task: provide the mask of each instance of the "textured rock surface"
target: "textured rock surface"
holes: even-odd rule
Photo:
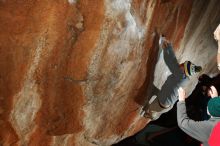
[[[213,74],[217,72],[215,61],[215,54],[217,50],[217,45],[213,39],[213,32],[220,20],[220,1],[216,0],[207,1],[191,0],[85,0],[50,0],[46,1],[34,0],[0,0],[0,130],[0,145],[7,146],[75,146],[110,145],[138,131],[148,122],[139,116],[139,110],[146,97],[146,93],[150,88],[150,84],[153,80],[153,72],[157,59],[157,38],[154,31],[165,33],[177,49],[177,55],[180,62],[190,58],[194,62],[205,67],[204,72]],[[155,84],[160,87],[169,72],[160,58],[156,67]]]

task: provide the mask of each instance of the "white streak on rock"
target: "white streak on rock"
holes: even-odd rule
[[[131,0],[105,0],[105,4],[106,10],[105,14],[107,18],[107,22],[103,26],[100,38],[96,45],[96,50],[91,60],[91,63],[89,67],[89,78],[88,82],[84,84],[84,93],[88,100],[87,104],[84,108],[85,116],[83,123],[85,127],[85,136],[88,141],[95,143],[98,145],[107,146],[118,141],[122,138],[121,135],[114,134],[115,129],[118,125],[116,120],[123,112],[130,93],[134,85],[128,83],[134,82],[140,68],[141,60],[144,49],[143,44],[146,27],[139,26],[131,12]],[[100,80],[95,79],[100,76],[99,75],[104,77]],[[99,68],[99,65],[106,67],[105,69]],[[112,36],[114,38],[109,41],[108,38]],[[111,61],[106,62],[105,60],[111,58]],[[105,87],[105,91],[101,89]],[[114,24],[112,26],[108,24]]]
[[[58,136],[53,136],[53,144],[51,145],[56,146],[69,146],[68,143],[68,142],[72,137],[73,139],[73,135],[71,134],[64,134],[66,135]]]
[[[69,0],[67,1],[71,4],[73,4],[77,3],[77,0]]]
[[[34,121],[36,114],[41,106],[41,101],[40,97],[38,93],[38,87],[35,82],[34,77],[33,77],[36,70],[40,61],[44,46],[45,46],[45,39],[41,38],[38,43],[38,45],[34,53],[34,57],[33,61],[29,64],[31,66],[30,67],[26,75],[26,77],[23,85],[22,88],[18,94],[14,96],[14,106],[12,111],[10,115],[10,120],[12,124],[20,138],[20,144],[22,145],[26,145],[28,141],[28,136],[32,131],[34,129],[34,125],[35,125]]]

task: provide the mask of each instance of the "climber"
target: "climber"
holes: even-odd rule
[[[220,71],[220,24],[219,24],[214,33],[214,37],[217,42],[218,40],[218,47],[217,60],[217,66]]]
[[[152,120],[155,120],[159,118],[161,114],[165,113],[172,109],[175,103],[178,99],[178,95],[177,90],[180,86],[184,86],[185,84],[189,82],[190,76],[194,75],[202,70],[202,67],[194,65],[194,64],[189,61],[185,61],[184,63],[180,64],[178,64],[177,60],[172,48],[171,43],[169,43],[166,39],[166,38],[161,36],[159,41],[159,45],[163,50],[164,60],[165,62],[172,74],[167,77],[167,79],[161,88],[161,90],[157,89],[156,98],[151,104],[149,101],[149,106],[147,107],[142,108],[141,115]]]
[[[192,137],[203,143],[203,146],[209,146],[208,142],[212,131],[215,126],[220,120],[220,98],[216,89],[214,86],[211,86],[211,88],[210,93],[212,98],[210,99],[208,103],[207,109],[208,115],[209,113],[211,117],[209,120],[199,121],[195,121],[189,118],[187,115],[186,111],[185,100],[187,97],[185,93],[185,91],[181,86],[178,90],[179,97],[179,101],[177,104],[177,116],[178,126],[186,133]]]

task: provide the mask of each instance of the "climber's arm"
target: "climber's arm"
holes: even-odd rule
[[[166,64],[171,72],[171,73],[176,74],[180,73],[180,68],[174,52],[173,49],[172,45],[169,43],[169,45],[168,43],[164,49],[163,47],[164,60]]]

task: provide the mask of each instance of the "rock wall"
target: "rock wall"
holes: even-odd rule
[[[0,145],[7,146],[89,146],[97,145],[108,146],[140,130],[148,121],[138,115],[141,106],[147,98],[145,92],[150,90],[150,84],[154,81],[159,87],[164,79],[167,68],[163,68],[161,58],[156,66],[158,51],[158,36],[156,32],[165,34],[173,43],[177,51],[177,56],[180,61],[189,57],[195,62],[205,66],[204,72],[211,73],[216,73],[213,63],[217,47],[212,34],[220,19],[219,12],[220,1],[216,0],[205,1],[193,0],[94,0],[49,0],[45,1],[35,0],[0,0],[0,130]],[[155,65],[159,70],[154,74]]]

